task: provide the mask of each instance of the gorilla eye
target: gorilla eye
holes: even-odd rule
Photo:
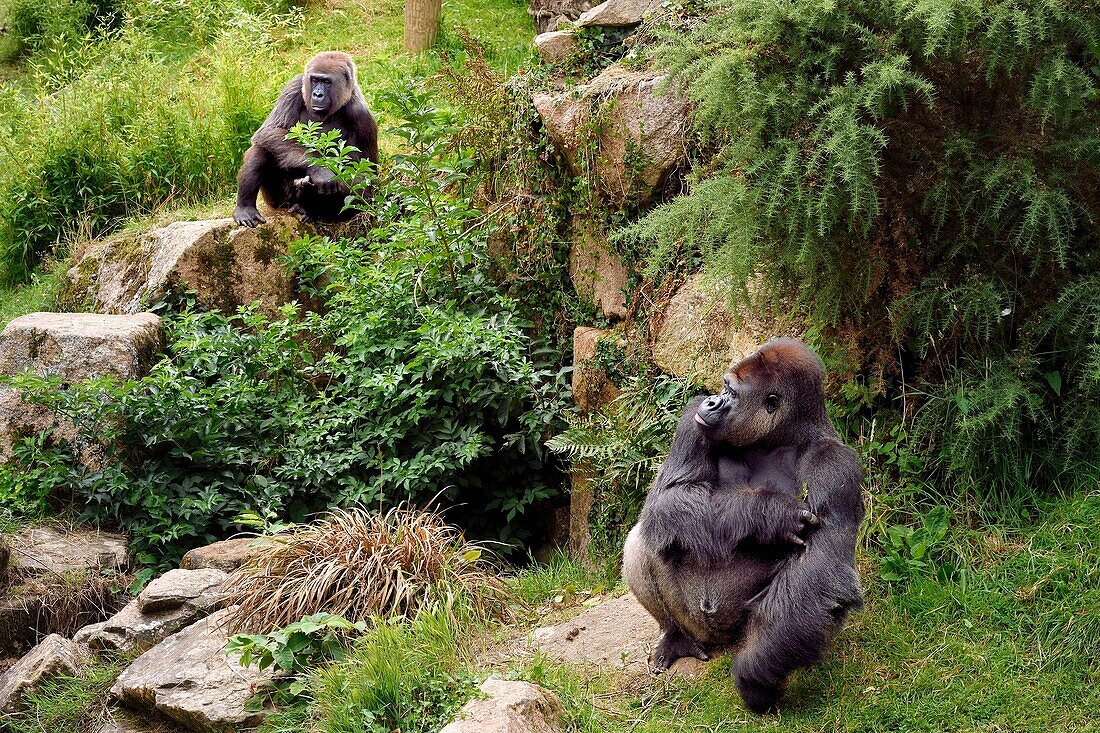
[[[772,393],[766,397],[764,404],[765,410],[769,413],[773,413],[778,409],[780,400],[779,395]]]

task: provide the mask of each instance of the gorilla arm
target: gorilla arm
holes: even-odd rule
[[[718,486],[719,472],[713,447],[701,433],[694,419],[700,399],[689,404],[677,427],[672,447],[648,496],[641,516],[642,535],[651,551],[666,559],[678,553],[689,552],[711,561],[723,560],[740,542],[751,540],[764,544],[783,542],[804,543],[799,534],[807,524],[816,524],[817,518],[792,496],[767,490]]]

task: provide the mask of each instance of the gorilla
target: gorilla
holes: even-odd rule
[[[266,221],[257,210],[257,195],[261,190],[271,207],[287,209],[308,219],[337,220],[344,218],[342,212],[348,190],[329,170],[309,163],[305,149],[295,142],[286,139],[287,131],[297,123],[310,121],[321,122],[321,131],[339,130],[345,142],[359,149],[350,156],[357,161],[365,157],[373,163],[378,163],[377,127],[358,86],[354,62],[346,53],[322,52],[313,57],[306,66],[303,74],[296,76],[285,86],[274,108],[251,140],[251,146],[246,152],[238,177],[237,202],[233,218],[241,226],[253,227]]]
[[[685,655],[705,660],[712,648],[739,643],[733,671],[739,692],[749,709],[759,714],[774,710],[791,671],[817,662],[851,610],[862,607],[862,593],[855,565],[856,536],[863,517],[862,472],[856,454],[840,440],[826,413],[823,391],[824,370],[821,361],[799,340],[776,339],[726,371],[722,393],[692,401],[679,422],[671,450],[650,490],[637,525],[629,533],[624,550],[624,576],[632,592],[659,623],[663,633],[650,659],[654,669],[661,672]]]

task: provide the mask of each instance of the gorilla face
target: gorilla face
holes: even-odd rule
[[[695,416],[695,420],[703,434],[714,442],[720,442],[733,446],[745,446],[754,444],[776,429],[786,416],[786,399],[781,385],[769,384],[751,374],[739,374],[737,369],[731,369],[724,377],[724,388],[719,394],[707,398],[700,405]]]
[[[724,387],[721,393],[704,399],[695,414],[695,421],[703,435],[711,441],[741,447],[790,439],[784,426],[803,424],[809,416],[815,417],[825,412],[822,385],[824,371],[819,359],[802,344],[790,339],[778,339],[766,345],[752,355],[732,366],[724,376]]]
[[[311,111],[317,116],[322,118],[328,116],[332,108],[333,97],[332,92],[333,78],[328,74],[315,72],[308,76],[309,93],[307,102]]]

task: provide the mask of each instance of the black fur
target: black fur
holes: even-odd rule
[[[624,550],[624,573],[631,590],[660,624],[664,635],[651,660],[658,670],[669,668],[677,656],[697,656],[707,648],[741,642],[733,670],[745,704],[756,713],[773,711],[791,671],[816,663],[850,611],[863,604],[855,563],[855,540],[864,511],[861,493],[862,473],[855,453],[840,441],[824,410],[822,363],[800,342],[780,338],[727,371],[725,388],[720,395],[694,401],[680,420],[671,450],[649,493],[639,523],[631,532]]]
[[[353,160],[366,159],[378,163],[377,127],[357,84],[354,62],[345,53],[325,52],[316,55],[307,65],[303,74],[296,76],[285,86],[275,106],[261,127],[253,136],[238,176],[238,197],[233,219],[242,226],[255,226],[265,221],[256,208],[257,196],[261,192],[272,207],[290,210],[308,219],[337,220],[344,218],[343,208],[349,190],[326,169],[309,164],[305,150],[295,142],[285,139],[289,129],[299,122],[318,121],[325,132],[338,129],[346,143],[358,149],[352,156]],[[324,104],[323,108],[315,109],[313,103]]]

